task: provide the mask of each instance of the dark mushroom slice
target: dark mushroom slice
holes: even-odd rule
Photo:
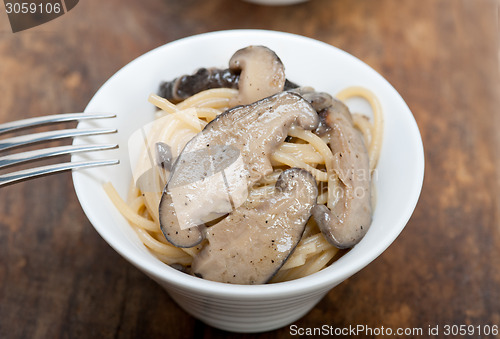
[[[239,88],[238,83],[240,75],[239,70],[238,73],[229,69],[207,68],[201,68],[191,75],[183,75],[170,81],[161,82],[158,95],[174,103],[180,102],[202,91],[217,88],[228,88],[237,89]],[[283,90],[287,91],[295,89],[299,86],[286,78]]]
[[[245,179],[233,180],[235,174],[239,175],[244,169],[241,162],[235,166],[240,158],[240,152],[237,148],[230,146],[222,146],[213,144],[212,146],[189,151],[183,151],[171,174],[169,181],[162,195],[159,212],[161,228],[166,238],[177,247],[193,247],[203,240],[202,228],[205,223],[212,222],[232,210],[236,202],[240,206],[246,199],[247,188]],[[244,191],[235,190],[241,182],[244,186]],[[231,185],[229,187],[228,178]]]
[[[164,98],[175,103],[182,101],[199,92],[214,88],[232,88],[237,89],[238,85],[239,73],[236,73],[229,69],[207,68],[199,68],[194,74],[181,76],[171,81],[163,82],[160,84],[159,95]]]
[[[320,229],[330,243],[339,248],[350,248],[359,242],[369,229],[372,217],[371,192],[371,176],[369,164],[369,157],[362,134],[354,127],[349,109],[340,101],[334,100],[332,105],[321,114],[328,129],[325,133],[329,133],[330,140],[329,144],[334,156],[333,170],[338,176],[339,189],[337,201],[331,210],[325,205],[318,205],[313,208],[313,216]]]
[[[313,132],[320,135],[327,133],[331,128],[327,125],[325,120],[326,118],[328,108],[335,107],[332,109],[339,109],[343,110],[346,109],[349,115],[348,108],[340,101],[335,99],[329,94],[325,92],[317,92],[311,87],[297,87],[299,88],[292,89],[292,91],[301,95],[305,99],[310,102],[312,106],[318,113],[320,117],[320,122],[317,129]]]
[[[253,204],[244,204],[219,223],[206,229],[206,238],[208,242],[202,250],[194,257],[191,270],[194,275],[205,279],[227,283],[242,284],[260,284],[268,282],[282,266],[298,244],[317,198],[318,192],[316,181],[310,173],[302,169],[294,168],[283,171],[275,185],[275,192],[269,198]]]
[[[301,95],[305,99],[310,102],[314,109],[318,112],[320,112],[333,105],[334,98],[329,94],[325,92],[319,92],[315,91],[312,87],[298,87],[290,90]]]
[[[180,102],[201,91],[216,88],[229,88],[240,89],[239,81],[241,76],[243,76],[243,84],[241,85],[243,92],[240,104],[250,103],[271,95],[283,90],[291,90],[300,86],[284,78],[284,67],[277,55],[271,50],[263,46],[250,46],[236,52],[230,60],[230,68],[225,69],[221,69],[213,67],[209,68],[200,68],[194,74],[188,75],[183,75],[170,81],[161,82],[158,95],[174,103]],[[249,95],[250,92],[256,92],[256,94]]]
[[[285,74],[284,65],[274,51],[264,46],[249,46],[234,53],[229,62],[229,69],[234,72],[240,72],[238,85],[239,91],[239,100],[240,104],[248,104],[283,91],[286,79]]]
[[[183,173],[196,173],[196,170],[184,171],[183,166],[208,166],[203,162],[198,162],[188,158],[196,151],[203,150],[210,154],[218,153],[214,151],[222,146],[229,146],[239,151],[239,163],[243,163],[243,168],[236,173],[227,173],[227,176],[240,176],[239,186],[243,182],[244,187],[236,187],[233,191],[243,191],[273,171],[270,158],[272,154],[286,138],[289,128],[293,125],[297,125],[305,129],[312,130],[318,126],[319,120],[317,113],[306,100],[297,94],[286,92],[281,92],[272,96],[246,106],[238,106],[224,112],[207,125],[204,129],[188,142],[173,166],[169,183],[165,187],[159,207],[160,225],[166,239],[176,246],[181,247],[193,247],[203,240],[202,232],[195,226],[186,229],[186,225],[179,222],[169,185],[174,181],[190,181],[184,178],[175,179],[176,175]],[[219,214],[224,213],[220,203],[212,205],[208,204],[198,208],[197,220],[203,219],[202,213],[209,215],[216,210]],[[220,192],[209,192],[205,190],[199,190],[189,196],[195,198],[199,195],[219,196],[227,194],[227,190]],[[231,204],[225,212],[230,213],[235,206]],[[216,185],[207,185],[213,187]]]

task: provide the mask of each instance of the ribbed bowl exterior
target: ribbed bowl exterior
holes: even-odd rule
[[[303,316],[313,308],[325,295],[331,287],[300,295],[293,297],[277,297],[246,299],[203,295],[203,293],[195,295],[191,292],[163,284],[161,284],[167,291],[177,304],[187,312],[205,323],[214,327],[228,331],[247,333],[268,331],[287,326]]]

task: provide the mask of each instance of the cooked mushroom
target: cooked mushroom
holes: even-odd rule
[[[172,166],[173,156],[171,147],[167,144],[162,142],[157,142],[155,145],[155,151],[156,161],[157,165],[166,170],[170,171],[170,170]]]
[[[300,95],[309,102],[312,106],[318,113],[320,117],[319,127],[314,131],[317,134],[321,135],[325,134],[331,130],[331,127],[326,123],[326,118],[330,111],[341,111],[341,114],[346,116],[349,121],[352,121],[351,114],[349,109],[343,102],[332,97],[329,93],[323,92],[319,92],[315,91],[313,87],[299,87],[291,89],[291,91]]]
[[[229,62],[229,68],[234,72],[241,72],[238,85],[239,89],[239,100],[240,104],[248,104],[283,91],[285,83],[285,73],[283,64],[274,51],[264,46],[249,46],[234,53]]]
[[[315,91],[312,87],[305,86],[303,87],[298,87],[293,89],[292,91],[301,95],[305,99],[310,102],[313,108],[318,112],[320,112],[329,107],[332,106],[334,100],[332,96],[325,92],[319,92]]]
[[[179,102],[186,99],[195,94],[204,90],[215,88],[231,88],[238,89],[238,84],[239,74],[229,69],[207,68],[201,68],[191,75],[183,75],[171,81],[163,82],[160,85],[159,95],[175,103]]]
[[[341,101],[333,100],[332,105],[321,114],[327,129],[324,133],[329,133],[330,140],[329,144],[334,155],[334,161],[332,167],[339,178],[338,182],[340,189],[338,193],[338,200],[331,210],[325,205],[318,205],[314,207],[312,213],[320,229],[330,243],[339,248],[350,248],[360,241],[370,227],[372,211],[371,204],[371,176],[369,164],[369,157],[361,133],[354,127],[351,115],[348,108]]]
[[[201,234],[198,230],[198,226],[217,219],[231,211],[233,207],[241,205],[248,196],[246,179],[241,174],[246,171],[238,148],[231,146],[213,144],[209,147],[182,152],[180,159],[173,171],[163,194],[160,206],[160,223],[167,239],[177,246],[182,247],[191,247],[202,240]]]
[[[268,199],[252,204],[244,204],[219,223],[206,229],[207,244],[194,258],[192,265],[192,274],[205,279],[227,283],[244,284],[260,284],[268,282],[284,263],[298,244],[317,198],[318,191],[316,181],[310,173],[302,169],[292,168],[283,172],[276,183],[273,195]]]
[[[282,63],[276,54],[268,48],[263,46],[249,46],[238,51],[233,55],[229,62],[230,66],[228,69],[221,69],[213,67],[209,68],[200,68],[194,74],[181,76],[171,81],[167,81],[160,84],[159,95],[175,103],[182,101],[201,91],[216,88],[227,88],[240,89],[239,104],[247,104],[269,96],[283,90],[290,90],[299,87],[294,83],[285,79],[284,68]],[[242,84],[238,83],[242,80]]]
[[[208,197],[202,208],[197,207],[194,213],[196,217],[192,224],[179,223],[175,205],[170,185],[175,182],[185,182],[190,194],[183,194],[188,199],[206,196],[215,196],[219,197],[228,195],[227,185],[212,185],[210,180],[221,182],[217,176],[206,176],[205,180],[209,180],[205,190],[200,190],[199,174],[195,176],[196,170],[183,171],[183,166],[202,167],[210,165],[203,162],[192,161],[189,157],[195,151],[204,150],[210,154],[215,154],[214,147],[230,146],[238,150],[240,161],[243,165],[239,172],[229,171],[226,176],[236,177],[236,183],[229,193],[243,191],[266,175],[270,174],[273,170],[270,159],[271,154],[284,140],[287,136],[288,129],[295,124],[305,129],[312,130],[318,126],[319,120],[317,113],[306,100],[299,95],[287,92],[281,92],[272,96],[246,106],[238,106],[223,113],[211,122],[199,133],[189,141],[173,165],[171,177],[163,193],[159,208],[160,224],[166,239],[176,246],[181,247],[193,247],[203,240],[203,236],[196,223],[215,211],[219,214],[228,213],[240,205],[230,202],[224,204],[222,200],[217,200],[215,204],[210,204]],[[192,173],[195,180],[185,176]],[[223,188],[223,191],[207,191]],[[189,201],[185,201],[182,205],[189,205]]]

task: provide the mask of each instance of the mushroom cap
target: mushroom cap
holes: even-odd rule
[[[284,66],[275,52],[264,46],[249,46],[235,52],[229,62],[229,69],[234,72],[241,72],[238,83],[240,104],[248,104],[283,91],[286,80]]]
[[[287,137],[288,130],[293,124],[311,130],[318,126],[319,118],[310,104],[299,95],[287,92],[282,92],[246,106],[238,106],[223,113],[211,122],[187,144],[173,165],[171,178],[165,188],[159,205],[160,226],[167,240],[177,247],[194,247],[203,240],[203,235],[198,228],[208,216],[219,217],[241,205],[246,199],[247,188],[273,171],[270,158],[272,154]],[[222,147],[229,147],[238,151],[238,159],[231,163],[233,167],[221,170],[223,174],[211,175],[207,169],[220,161],[216,150]],[[194,152],[206,152],[208,161],[200,161],[193,157]],[[180,181],[184,185],[177,185]],[[187,218],[191,221],[183,222]],[[185,170],[187,165],[190,170]]]
[[[218,88],[232,88],[237,89],[238,85],[239,75],[233,72],[229,69],[220,69],[212,67],[210,68],[201,68],[191,75],[183,75],[170,81],[161,82],[158,95],[172,102],[176,103],[186,99],[195,94],[207,89]]]
[[[329,133],[329,144],[334,156],[332,165],[333,171],[338,177],[338,184],[337,201],[331,210],[325,205],[318,205],[313,208],[313,214],[315,221],[327,240],[333,245],[339,248],[350,248],[359,242],[369,229],[372,218],[371,185],[371,176],[368,151],[365,146],[362,134],[354,127],[351,115],[348,108],[341,101],[333,100],[332,105],[321,113],[321,117],[323,129],[321,133]]]
[[[202,250],[195,256],[192,266],[192,274],[205,279],[227,283],[244,284],[260,284],[268,282],[282,266],[293,251],[301,238],[312,209],[316,202],[318,191],[316,181],[310,173],[302,169],[293,168],[285,170],[281,175],[276,183],[274,193],[266,199],[252,204],[244,204],[219,223],[206,229],[206,238],[208,242]]]

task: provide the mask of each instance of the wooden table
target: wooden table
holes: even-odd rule
[[[236,28],[260,28],[292,32],[321,40],[347,51],[370,65],[388,79],[408,103],[420,127],[426,153],[426,174],[421,198],[412,218],[401,235],[390,248],[369,266],[331,291],[310,313],[295,323],[300,328],[328,326],[343,328],[360,325],[372,328],[422,328],[424,333],[438,325],[442,337],[446,325],[474,325],[477,337],[478,326],[500,326],[500,138],[496,131],[500,124],[498,1],[494,0],[316,0],[288,7],[265,7],[234,0],[179,1],[169,0],[86,0],[62,17],[39,27],[15,34],[11,33],[4,11],[0,15],[0,121],[65,112],[82,111],[93,94],[113,73],[138,56],[162,44],[197,33]],[[0,338],[170,338],[185,337],[230,338],[242,337],[283,338],[292,336],[288,327],[257,335],[238,335],[211,328],[196,320],[179,308],[161,288],[115,253],[95,232],[78,203],[69,173],[7,187],[0,190]]]

